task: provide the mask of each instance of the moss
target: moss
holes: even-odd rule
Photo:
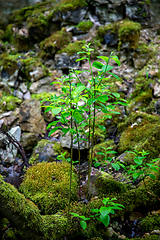
[[[83,22],[85,21],[81,22],[77,25],[78,30],[83,32],[84,33],[88,32],[92,27],[93,25],[94,24],[90,21]]]
[[[69,176],[70,164],[66,162],[58,163],[54,162],[52,163],[48,163],[42,162],[32,167],[28,170],[23,182],[20,187],[20,191],[22,191],[25,196],[30,199],[37,204],[42,213],[48,214],[52,214],[56,213],[60,209],[65,208],[68,203],[69,185]],[[72,175],[71,202],[77,200],[77,178],[74,172]]]
[[[5,33],[1,28],[0,30],[0,39],[3,39],[5,35]]]
[[[125,187],[124,183],[119,182],[107,176],[105,178],[102,174],[102,176],[98,177],[95,183],[95,185],[97,188],[99,192],[99,196],[103,196],[104,194],[108,194],[115,193],[113,194],[124,192],[126,192],[126,185]]]
[[[143,240],[141,239],[148,240],[158,240],[158,235],[152,235],[148,236],[144,236],[143,238],[141,237],[129,238],[125,238],[125,240]]]
[[[23,100],[18,99],[18,98],[11,95],[12,96],[3,96],[0,100],[0,108],[3,112],[8,111],[12,111],[19,106],[22,101]]]
[[[71,40],[71,38],[70,33],[67,33],[64,27],[61,31],[58,31],[50,36],[40,43],[40,48],[48,53],[52,55],[53,54],[54,54],[59,50],[60,50],[66,46],[64,45],[68,45]]]
[[[66,52],[69,56],[73,55],[82,50],[82,46],[85,44],[85,40],[81,40],[83,41],[76,41],[72,43],[70,43],[65,47],[63,48],[59,51],[56,53],[61,53]]]
[[[160,212],[156,211],[158,212],[156,213],[153,212],[153,214],[151,213],[148,214],[146,218],[145,216],[144,220],[143,218],[140,225],[143,231],[144,230],[146,232],[152,232],[150,231],[160,229]]]
[[[83,7],[87,6],[87,1],[85,0],[60,0],[60,2],[55,5],[55,11],[59,11],[63,12],[66,11],[75,10],[77,8]]]
[[[139,39],[139,37],[141,26],[139,23],[136,23],[132,21],[126,19],[122,21],[117,21],[117,22],[100,27],[97,32],[97,37],[101,39],[102,43],[104,41],[103,38],[107,32],[110,33],[115,33],[115,37],[116,35],[119,39],[118,40],[118,48],[120,49],[122,46],[122,44],[127,43],[129,42],[130,48],[136,49]]]
[[[120,27],[118,31],[119,41],[118,48],[120,49],[122,44],[127,43],[125,42],[129,42],[130,44],[130,48],[136,49],[135,48],[137,47],[139,39],[140,32],[141,26],[139,23],[136,23],[132,21],[126,20],[124,20],[120,25]]]
[[[53,95],[53,93],[52,92],[48,93],[50,92],[42,92],[44,93],[33,94],[32,93],[31,98],[36,99],[38,99],[40,101],[44,99],[50,99],[51,95]],[[42,104],[43,104],[43,103],[42,102]]]
[[[136,97],[130,101],[129,102],[127,107],[127,111],[131,112],[132,111],[135,109],[138,110],[146,111],[146,107],[149,105],[152,100],[153,96],[152,95],[152,89],[150,89],[146,90],[147,91],[141,93]]]

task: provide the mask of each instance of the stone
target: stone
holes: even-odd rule
[[[61,136],[60,142],[61,146],[61,147],[70,149],[71,147],[71,137],[70,133],[68,133],[64,136]],[[88,149],[89,147],[89,145],[87,141],[85,141],[81,140],[80,143],[80,150]],[[73,142],[73,149],[78,149],[78,143],[76,143],[74,144]],[[79,137],[85,138],[85,136],[81,136]],[[75,138],[74,142],[76,140]]]
[[[57,160],[57,153],[54,148],[55,142],[50,141],[45,139],[42,139],[42,140],[38,142],[38,144],[34,149],[32,155],[30,159],[30,163],[41,162],[45,161],[46,162],[52,162]]]
[[[29,89],[31,93],[36,93],[49,92],[53,92],[55,91],[55,87],[53,83],[52,87],[51,84],[53,81],[54,80],[50,77],[45,77],[41,79],[40,80],[35,82],[31,84],[30,89]]]
[[[35,82],[44,77],[45,76],[44,71],[42,67],[38,67],[31,72],[29,74],[31,77],[31,82]]]
[[[62,12],[62,20],[63,18],[62,22],[63,21],[66,23],[78,24],[78,23],[82,22],[87,12],[87,7],[82,7],[84,8],[79,8],[72,11]]]
[[[33,133],[42,134],[46,132],[46,125],[43,117],[41,114],[41,109],[40,102],[36,99],[28,99],[24,101],[23,101],[21,105],[20,104],[19,120],[20,126],[23,131],[31,132]]]
[[[19,87],[19,89],[24,95],[27,91],[27,85],[25,83],[21,83]]]
[[[15,90],[13,94],[13,95],[22,100],[23,100],[23,93],[21,91],[17,90]]]
[[[24,100],[31,99],[31,95],[29,91],[27,91],[23,96]]]
[[[153,91],[154,97],[160,97],[160,83],[158,82],[156,82],[154,86],[154,93]]]
[[[36,146],[38,142],[38,138],[37,134],[33,133],[24,132],[21,137],[21,143],[22,147],[26,150],[31,150]]]
[[[55,67],[59,69],[68,69],[72,68],[73,69],[77,69],[80,65],[79,61],[77,62],[75,61],[79,58],[77,54],[75,54],[71,56],[70,57],[67,53],[63,52],[65,53],[55,54]]]
[[[1,133],[0,136],[0,142],[3,142],[6,146],[6,150],[0,149],[0,156],[2,160],[5,164],[10,164],[14,163],[15,159],[17,155],[18,150],[11,142],[10,144],[6,136],[7,135],[5,135]],[[14,138],[19,142],[20,141],[21,133],[21,128],[18,126],[15,127],[10,129],[8,133],[10,135]]]

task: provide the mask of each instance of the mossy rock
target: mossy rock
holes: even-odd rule
[[[145,91],[140,93],[140,94],[131,100],[130,100],[126,109],[127,109],[127,113],[128,111],[129,113],[133,111],[133,110],[137,110],[146,111],[146,109],[149,105],[151,102],[153,97],[152,93],[152,89],[149,89]]]
[[[39,141],[37,145],[34,149],[30,159],[29,161],[31,164],[40,162],[44,161],[46,162],[50,162],[57,161],[57,156],[66,151],[67,152],[66,157],[66,158],[70,157],[70,155],[68,151],[63,149],[60,144],[61,143],[53,142],[52,142],[46,139],[43,139]]]
[[[85,40],[81,40],[83,41],[76,41],[72,43],[70,43],[65,47],[63,48],[59,51],[56,53],[61,53],[65,52],[66,53],[70,56],[76,54],[76,53],[81,51],[82,50],[82,46],[85,44]]]
[[[160,123],[158,120],[157,123],[150,123],[147,119],[143,119],[141,123],[139,123],[135,122],[135,124],[128,127],[121,135],[118,147],[118,151],[121,153],[125,152],[123,151],[133,150],[142,151],[143,149],[148,152],[149,152],[149,154],[146,159],[147,162],[150,159],[158,158],[160,149],[159,145],[160,137],[158,133],[160,129]]]
[[[80,31],[82,31],[82,33],[86,33],[87,32],[92,28],[93,24],[91,21],[85,21],[87,22],[84,21],[82,22],[81,22],[77,25],[77,29]]]
[[[153,213],[155,212],[152,213],[154,214],[150,213],[147,215],[148,216],[143,219],[142,220],[140,225],[143,231],[147,232],[151,232],[151,231],[160,229],[160,211],[156,211],[158,212]]]
[[[67,206],[68,202],[69,189],[70,169],[70,164],[66,162],[58,163],[54,162],[52,163],[48,163],[42,162],[28,169],[23,182],[20,187],[20,191],[28,198],[34,202],[39,208],[43,214],[55,214],[58,210],[63,209]],[[73,171],[72,176],[71,199],[71,201],[77,201],[77,176]]]
[[[139,23],[134,23],[136,22],[132,21],[125,19],[125,20],[114,22],[116,23],[112,23],[105,26],[100,27],[97,32],[97,38],[100,38],[103,43],[104,39],[103,39],[106,33],[113,34],[113,33],[115,34],[115,38],[118,38],[118,49],[120,49],[127,43],[129,43],[129,48],[135,49],[137,47],[139,39],[140,32],[141,26]]]
[[[57,11],[65,12],[68,11],[72,11],[78,8],[87,6],[87,1],[85,0],[60,0],[59,3],[57,3],[54,7],[56,12]]]
[[[16,109],[21,104],[22,100],[18,99],[19,98],[12,96],[14,95],[9,95],[11,96],[3,96],[0,100],[0,108],[3,112],[8,111],[12,111]]]
[[[99,192],[99,196],[104,196],[105,194],[118,193],[126,192],[127,189],[126,188],[125,184],[117,181],[112,178],[113,177],[106,176],[102,174],[103,175],[99,176],[95,182],[95,185]]]
[[[71,42],[71,34],[67,32],[66,31],[64,27],[61,31],[58,31],[50,36],[40,43],[40,48],[46,52],[47,53],[51,55],[56,53],[57,51],[62,49],[63,48]]]

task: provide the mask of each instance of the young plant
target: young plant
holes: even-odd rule
[[[146,176],[148,176],[153,179],[155,179],[155,175],[148,172],[151,171],[158,172],[160,169],[160,167],[156,166],[155,163],[159,158],[154,159],[149,163],[145,163],[144,160],[149,153],[143,150],[141,151],[143,152],[139,152],[136,150],[132,151],[128,151],[128,153],[131,153],[135,155],[133,160],[135,164],[129,166],[129,169],[126,168],[126,170],[132,177],[134,182],[139,178],[141,178],[144,183],[145,184],[144,180]]]
[[[114,214],[116,212],[113,210],[123,210],[121,209],[125,207],[124,206],[120,204],[113,202],[118,199],[114,198],[110,199],[108,198],[104,198],[102,201],[104,205],[98,209],[91,209],[92,215],[91,215],[88,217],[82,216],[76,213],[71,213],[74,217],[78,217],[83,220],[80,221],[80,223],[81,227],[85,230],[87,228],[87,224],[86,221],[93,219],[95,220],[96,219],[101,222],[107,227],[109,225],[110,221],[110,214]]]
[[[49,136],[54,132],[58,130],[62,131],[63,136],[68,133],[70,134],[71,138],[71,158],[70,162],[71,166],[70,177],[70,189],[71,189],[72,168],[73,160],[73,144],[78,142],[79,162],[79,189],[80,187],[80,141],[87,141],[89,149],[90,156],[90,160],[88,163],[88,190],[89,188],[90,176],[92,163],[93,149],[95,141],[96,116],[97,112],[102,112],[105,116],[105,118],[112,118],[111,114],[119,114],[119,112],[115,111],[115,105],[121,104],[122,105],[126,105],[126,100],[120,100],[120,95],[117,93],[113,93],[108,89],[108,85],[102,82],[109,79],[105,77],[106,73],[111,75],[117,79],[120,77],[110,71],[115,68],[108,64],[111,59],[117,63],[120,67],[120,62],[117,56],[112,52],[109,57],[103,56],[96,57],[100,60],[105,61],[105,64],[98,61],[94,61],[92,65],[90,59],[91,53],[94,49],[90,48],[90,44],[89,44],[82,47],[83,51],[77,53],[85,56],[76,61],[87,60],[89,63],[89,70],[91,77],[90,79],[87,79],[88,83],[87,86],[81,82],[79,75],[82,71],[77,70],[70,72],[68,76],[64,76],[56,82],[53,82],[53,84],[61,84],[61,91],[60,95],[54,95],[49,99],[45,99],[42,101],[49,101],[50,105],[42,107],[46,108],[45,112],[50,111],[56,116],[56,121],[51,122],[46,129],[52,128],[49,133]],[[97,71],[97,75],[93,75],[93,67],[98,69]],[[70,200],[70,190],[69,194],[68,216],[69,216]],[[84,102],[83,106],[79,105],[80,100]],[[104,128],[101,124],[98,124],[99,129]],[[88,118],[83,117],[88,114]],[[76,79],[77,83],[72,82]],[[73,77],[73,72],[75,74]],[[89,131],[85,130],[89,129]]]

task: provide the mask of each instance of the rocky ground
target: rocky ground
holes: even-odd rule
[[[118,162],[127,166],[134,164],[134,155],[125,151],[145,151],[149,153],[145,159],[145,163],[151,163],[151,159],[159,158],[160,98],[159,66],[160,62],[160,46],[159,25],[152,21],[152,15],[150,9],[149,1],[127,1],[123,0],[117,1],[75,1],[50,1],[23,8],[14,12],[7,27],[0,30],[0,69],[1,73],[0,80],[0,127],[6,131],[21,145],[14,146],[9,142],[4,130],[0,132],[0,172],[3,176],[5,181],[10,183],[19,188],[21,192],[38,206],[42,214],[54,214],[65,209],[67,205],[66,184],[67,178],[59,179],[59,172],[64,175],[63,169],[58,171],[54,166],[54,162],[58,162],[62,160],[57,156],[67,151],[66,157],[70,156],[71,137],[67,135],[62,138],[60,130],[48,137],[47,125],[56,120],[56,116],[50,111],[46,113],[41,101],[61,92],[58,84],[49,84],[66,73],[67,75],[70,69],[88,70],[89,66],[87,61],[75,62],[79,57],[78,53],[83,45],[91,42],[91,46],[94,50],[91,56],[91,62],[95,61],[97,56],[109,56],[112,51],[120,58],[121,66],[114,64],[113,73],[119,76],[119,80],[113,77],[108,78],[110,92],[118,92],[122,98],[127,100],[128,104],[125,108],[118,106],[121,115],[115,115],[110,119],[103,121],[104,129],[100,131],[96,130],[96,136],[93,154],[97,157],[97,162],[93,164],[91,173],[90,194],[90,203],[86,199],[86,192],[88,165],[88,145],[82,142],[81,157],[81,189],[82,201],[86,203],[81,210],[73,205],[73,211],[83,214],[89,214],[87,208],[93,208],[98,205],[104,196],[117,197],[119,203],[125,205],[125,210],[116,214],[107,230],[97,224],[94,229],[90,226],[88,231],[81,231],[76,224],[78,231],[71,226],[69,239],[79,238],[88,239],[124,239],[138,237],[134,239],[158,239],[160,232],[159,210],[160,202],[160,188],[159,173],[155,174],[155,180],[147,178],[144,185],[140,178],[135,181],[122,169],[115,169],[112,164],[104,164],[106,162],[97,154],[103,146],[103,153],[109,146],[116,152],[112,159],[112,163]],[[16,233],[14,227],[10,228],[8,220],[3,218],[1,222],[1,233],[2,239],[24,239]],[[75,194],[77,187],[77,173],[80,167],[75,163],[75,173],[72,198],[73,203],[77,201],[80,194]],[[30,164],[39,163],[28,170],[26,177],[24,181],[24,161]],[[87,84],[87,79],[91,78],[90,73],[85,72],[80,74],[81,81]],[[78,157],[77,145],[74,145],[74,162]],[[53,171],[55,171],[54,178],[58,178],[58,184],[51,187],[53,180]],[[62,239],[61,234],[57,233],[56,239]],[[69,167],[64,166],[66,173]],[[48,100],[42,103],[48,105]],[[24,158],[23,148],[27,158]],[[96,69],[92,70],[96,75]],[[100,113],[99,118],[104,116]],[[12,232],[13,236],[9,237]]]

